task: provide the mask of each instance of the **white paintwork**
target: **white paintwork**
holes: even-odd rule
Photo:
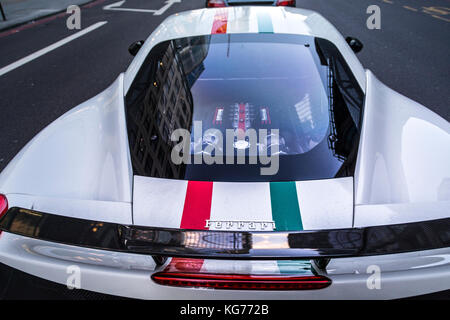
[[[256,261],[234,260],[215,260],[209,259],[203,261],[202,267],[200,271],[206,273],[221,273],[244,274],[279,274],[280,272],[277,261],[271,260]]]
[[[70,217],[92,220],[103,221],[128,225],[132,225],[132,205],[128,202],[107,201],[74,199],[70,199],[55,197],[44,197],[19,194],[6,194],[8,201],[9,207],[15,207],[28,208],[43,212]]]
[[[305,230],[348,228],[353,226],[353,177],[329,179],[296,182],[297,196],[304,231]],[[161,227],[179,228],[182,218],[187,188],[187,181],[148,177],[134,176],[133,219],[135,225]],[[270,182],[213,182],[210,217],[210,221],[247,221],[268,222],[273,221],[270,190]],[[209,230],[249,230],[247,225],[243,227],[236,224],[226,227],[222,225],[218,228],[213,222]],[[272,230],[272,226],[268,223],[263,230],[261,224],[255,224],[253,231]],[[207,222],[202,220],[202,224]]]
[[[86,34],[90,32],[99,28],[107,23],[107,21],[102,21],[96,23],[61,40],[40,50],[33,53],[23,58],[0,69],[0,76],[1,76],[15,69],[48,53]]]
[[[450,248],[417,252],[369,257],[333,259],[327,268],[328,275],[332,280],[332,285],[326,289],[299,291],[268,291],[220,290],[181,288],[157,285],[150,278],[156,267],[150,256],[112,252],[70,246],[28,238],[4,232],[0,236],[0,261],[9,266],[36,276],[66,285],[67,277],[67,267],[77,265],[81,272],[81,289],[134,298],[147,299],[195,299],[203,300],[214,299],[254,299],[258,300],[269,299],[392,299],[446,290],[450,288]],[[378,265],[381,270],[381,289],[367,289],[367,279],[373,273],[367,273],[367,268],[371,265]],[[248,270],[263,270],[278,272],[273,263],[252,261],[249,265],[236,263],[235,267],[244,272]],[[215,268],[219,262],[207,261],[205,268]]]
[[[145,226],[162,226],[172,228],[180,228],[181,219],[183,210],[188,181],[154,178],[150,177],[134,176],[133,213],[134,224]]]
[[[238,221],[242,220],[251,221],[273,221],[272,216],[270,200],[270,188],[268,183],[242,183],[216,182],[213,185],[213,191],[211,209],[211,220],[216,221]],[[215,224],[211,225],[210,230],[215,230]],[[261,228],[258,224],[257,228]]]
[[[347,177],[345,178],[320,180],[310,181],[302,181],[296,182],[297,195],[300,207],[302,222],[304,230],[332,229],[339,228],[347,228],[352,226],[353,222],[353,177]]]
[[[422,211],[422,220],[450,217],[450,123],[423,106],[405,97],[382,84],[371,72],[367,70],[367,90],[359,152],[355,173],[355,220],[358,226],[377,224],[382,221],[407,222],[420,220],[420,211]],[[377,204],[378,212],[368,206]],[[377,219],[371,215],[376,213]]]
[[[342,36],[335,27],[319,14],[313,11],[298,8],[280,7],[265,7],[240,6],[234,7],[202,9],[183,12],[172,15],[165,19],[153,32],[147,39],[125,73],[124,84],[124,92],[127,92],[140,67],[150,51],[155,45],[163,41],[182,37],[206,35],[211,34],[214,17],[217,13],[226,12],[228,16],[227,33],[253,33],[258,32],[257,19],[258,14],[267,13],[271,18],[274,31],[280,33],[308,35],[327,39],[335,44],[350,67],[363,91],[366,87],[365,73],[361,64]]]
[[[132,174],[124,112],[123,97],[123,76],[121,75],[107,90],[66,113],[43,130],[27,144],[0,174],[0,192],[10,194],[22,194],[40,197],[80,200],[106,201],[131,203]],[[123,221],[129,221],[129,215],[123,217]],[[96,216],[89,217],[95,220]]]
[[[355,216],[354,227],[359,227],[379,225],[384,225],[415,222],[445,218],[450,217],[450,201],[438,201],[434,202],[404,203],[389,204],[363,205],[355,205]]]
[[[115,11],[137,12],[144,13],[153,13],[153,15],[161,15],[167,10],[175,3],[179,3],[182,1],[180,0],[166,0],[164,6],[157,10],[153,9],[146,9],[126,8],[121,6],[125,3],[125,0],[122,0],[117,2],[107,5],[103,7],[104,10]]]

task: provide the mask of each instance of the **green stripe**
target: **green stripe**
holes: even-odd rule
[[[265,12],[257,15],[258,28],[258,32],[261,33],[273,33],[273,28],[272,21],[270,16],[271,15]]]
[[[310,260],[278,260],[277,263],[280,273],[285,274],[296,274],[309,275],[313,275],[312,269],[311,265]]]
[[[276,227],[276,231],[292,231],[303,230],[297,194],[296,186],[295,182],[271,182],[270,185],[271,205],[272,209],[272,216]]]

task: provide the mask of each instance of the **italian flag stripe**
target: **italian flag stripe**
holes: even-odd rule
[[[299,204],[297,196],[296,183],[294,182],[270,182],[270,195],[271,199],[272,215],[277,231],[294,231],[303,230],[303,226],[301,218]]]
[[[228,11],[226,10],[220,10],[220,8],[214,17],[211,33],[212,34],[226,33],[227,31],[228,17]]]
[[[266,12],[262,12],[257,14],[258,30],[259,33],[273,33],[273,28],[271,16]]]
[[[180,228],[185,229],[192,229],[205,230],[205,221],[210,219],[212,194],[213,188],[213,182],[203,181],[189,181],[187,188]]]

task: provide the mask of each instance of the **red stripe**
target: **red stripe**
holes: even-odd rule
[[[211,33],[212,34],[226,33],[227,31],[227,22],[228,14],[227,10],[220,10],[215,14],[212,28]]]
[[[179,258],[176,257],[172,258],[169,264],[165,267],[164,271],[169,272],[200,272],[203,265],[204,260],[203,259],[199,259]]]
[[[245,104],[240,104],[239,107],[239,115],[238,128],[245,132]]]
[[[191,229],[206,230],[205,225],[210,216],[212,196],[213,182],[203,181],[189,181],[187,188],[183,212],[180,228],[185,229]]]

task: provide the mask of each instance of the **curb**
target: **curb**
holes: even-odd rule
[[[30,23],[34,21],[39,20],[43,18],[49,17],[59,13],[64,12],[68,9],[66,6],[60,8],[52,10],[48,10],[44,9],[38,10],[33,14],[28,15],[12,20],[0,21],[0,31],[6,31],[13,28]],[[83,5],[97,0],[73,0],[73,5]],[[7,13],[6,14],[6,18],[8,18]]]

